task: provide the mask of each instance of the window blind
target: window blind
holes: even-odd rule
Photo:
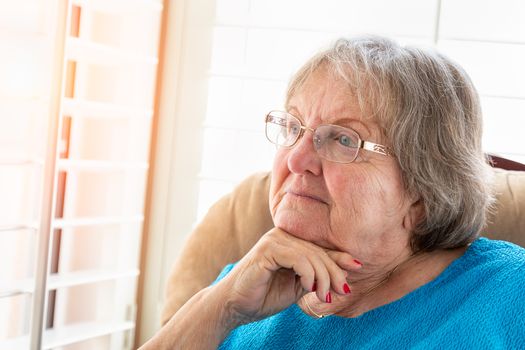
[[[0,58],[0,193],[0,349],[127,349],[133,346],[136,312],[136,296],[147,177],[149,169],[149,153],[158,58],[159,30],[163,8],[161,0],[100,1],[92,0],[53,1],[27,0],[23,2],[0,2],[0,51],[10,53]]]

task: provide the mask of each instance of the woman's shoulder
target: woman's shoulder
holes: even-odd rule
[[[482,237],[472,243],[466,253],[467,260],[488,266],[493,265],[498,266],[503,264],[507,266],[512,267],[516,265],[521,266],[525,263],[525,248],[522,247],[510,242],[498,240],[494,240]]]
[[[525,249],[519,246],[509,242],[493,240],[481,237],[475,240],[461,257],[455,260],[439,277],[424,288],[424,297],[425,301],[430,295],[439,296],[438,301],[448,297],[455,304],[459,298],[470,308],[475,308],[480,305],[487,307],[492,304],[495,310],[504,304],[516,301],[525,308],[524,290],[525,280]]]
[[[525,282],[525,248],[509,242],[488,239],[482,237],[473,242],[462,258],[458,259],[456,264],[451,269],[449,277],[453,278],[457,277],[457,281],[463,286],[467,283],[477,286],[486,291],[490,289],[503,295],[512,295],[517,293],[523,297],[523,286]]]

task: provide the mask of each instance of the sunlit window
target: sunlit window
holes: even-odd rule
[[[163,5],[157,0],[123,2],[87,0],[59,1],[29,0],[0,3],[0,150],[0,305],[0,349],[52,348],[71,349],[123,349],[133,347],[136,312],[136,298],[147,179],[149,168],[149,153],[157,70],[160,23]],[[46,308],[40,314],[37,309],[45,304]]]

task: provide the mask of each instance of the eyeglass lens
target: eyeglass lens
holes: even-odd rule
[[[353,130],[343,127],[335,125],[320,125],[315,130],[313,137],[314,147],[321,157],[336,162],[352,162],[357,157],[360,141],[359,135]],[[301,135],[302,129],[301,121],[286,112],[274,112],[269,113],[266,120],[266,135],[269,141],[279,146],[288,147],[293,146]]]

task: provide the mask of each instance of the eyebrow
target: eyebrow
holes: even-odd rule
[[[368,137],[372,135],[371,131],[367,125],[363,122],[361,120],[348,118],[346,118],[336,119],[333,123],[329,123],[335,125],[345,126],[345,124],[354,124],[356,123],[364,127],[368,134]],[[296,106],[287,106],[288,112],[292,111],[292,110],[296,112],[295,116],[301,120],[304,124],[304,121],[301,115],[301,114]]]
[[[359,120],[355,119],[345,118],[341,118],[343,119],[339,119],[334,122],[335,125],[339,125],[344,126],[344,124],[356,124],[356,123],[364,127],[368,134],[368,136],[372,135],[371,131],[367,125],[363,122]]]

